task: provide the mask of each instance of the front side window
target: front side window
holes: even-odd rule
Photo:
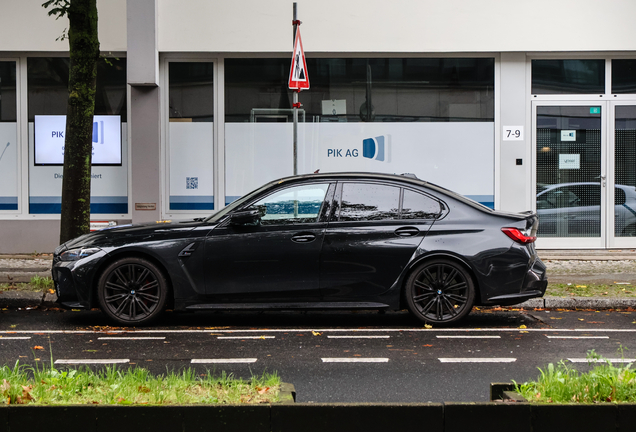
[[[249,207],[261,210],[261,225],[285,225],[290,224],[313,223],[317,222],[319,217],[321,209],[329,184],[312,184],[287,188],[276,192],[258,201]]]

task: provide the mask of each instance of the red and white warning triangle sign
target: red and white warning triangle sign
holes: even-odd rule
[[[303,89],[309,89],[310,86],[309,81],[305,56],[300,33],[300,26],[298,25],[297,27],[294,48],[291,65],[288,85],[290,89],[302,90]]]

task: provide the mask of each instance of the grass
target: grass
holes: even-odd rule
[[[515,381],[516,391],[530,402],[549,403],[598,403],[602,402],[625,403],[636,403],[636,371],[631,368],[632,364],[617,366],[590,350],[587,357],[589,364],[594,367],[588,373],[582,373],[572,368],[562,361],[555,365],[551,363],[544,369],[539,368],[540,374],[537,380],[518,384]]]
[[[570,284],[549,284],[546,292],[546,296],[570,297],[574,296],[581,297],[636,297],[636,286],[621,284],[580,284],[572,283]]]
[[[164,375],[153,375],[148,370],[138,367],[121,370],[112,365],[97,371],[86,368],[82,369],[59,370],[52,366],[41,368],[16,364],[13,368],[6,366],[0,368],[0,400],[7,404],[61,405],[74,404],[116,404],[125,405],[142,404],[157,405],[180,404],[249,404],[278,402],[281,380],[276,373],[253,377],[248,381],[234,378],[224,373],[217,377],[209,372],[200,377],[193,369],[189,368],[179,373],[169,372]]]
[[[54,293],[54,284],[52,279],[48,277],[33,276],[28,283],[13,282],[3,283],[0,284],[0,291],[11,290],[27,291],[38,292],[45,292]]]

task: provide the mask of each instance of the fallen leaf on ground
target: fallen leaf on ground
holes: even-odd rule
[[[43,350],[45,349],[41,346],[34,346],[33,349],[38,350]]]
[[[312,333],[314,336],[318,336],[322,334],[321,333],[316,331],[312,331]]]
[[[427,329],[432,329],[433,327],[432,325],[426,324],[423,326]]]

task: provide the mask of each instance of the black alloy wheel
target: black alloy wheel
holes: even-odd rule
[[[146,324],[157,318],[164,310],[167,299],[167,283],[160,270],[156,265],[144,259],[138,258],[124,258],[109,265],[102,274],[98,283],[98,296],[101,309],[112,320],[119,324],[128,325]]]
[[[406,298],[409,311],[420,320],[432,324],[448,324],[456,322],[464,318],[471,311],[474,300],[475,292],[473,280],[465,268],[454,261],[443,259],[435,259],[424,263],[415,269],[406,282]]]

